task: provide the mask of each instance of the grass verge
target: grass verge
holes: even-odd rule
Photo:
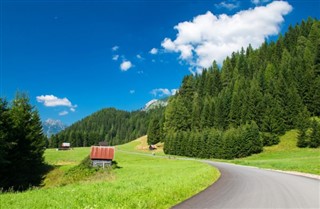
[[[265,147],[263,153],[257,154],[244,158],[227,161],[237,164],[245,165],[254,166],[262,168],[274,169],[288,171],[295,171],[320,175],[320,148],[315,149],[311,148],[300,148],[296,147],[297,139],[298,134],[296,130],[292,130],[283,135],[280,139],[280,144],[268,147]]]

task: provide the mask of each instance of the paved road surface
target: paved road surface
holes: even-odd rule
[[[207,189],[193,197],[173,207],[174,209],[199,208],[215,208],[219,209],[228,208],[244,208],[248,209],[253,208],[300,208],[304,209],[309,208],[315,208],[320,209],[320,180],[272,171],[249,167],[206,161],[210,164],[218,168],[221,172],[221,176],[219,180]]]

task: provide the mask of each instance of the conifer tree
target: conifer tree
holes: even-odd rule
[[[160,142],[161,132],[160,122],[158,118],[152,118],[149,124],[147,141],[149,145],[154,144],[158,144],[156,143]]]
[[[310,135],[310,142],[309,146],[312,148],[316,148],[320,146],[320,125],[314,118],[311,123],[311,127],[312,131]]]
[[[29,103],[29,98],[24,94],[18,92],[9,111],[9,114],[12,121],[12,133],[10,141],[11,143],[6,155],[7,165],[5,169],[3,169],[5,178],[0,180],[0,187],[5,189],[12,188],[15,190],[25,190],[31,185],[39,185],[41,182],[44,169],[44,160],[43,156],[45,145],[45,138],[42,132],[42,125],[37,111]]]
[[[4,175],[8,172],[9,168],[8,165],[10,162],[8,158],[8,153],[10,150],[10,146],[13,139],[12,134],[12,122],[9,114],[9,110],[7,102],[5,99],[0,98],[0,119],[1,117],[0,124],[0,169],[0,188],[4,186],[6,182],[7,177]]]

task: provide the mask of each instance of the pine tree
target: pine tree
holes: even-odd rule
[[[13,131],[11,146],[6,157],[9,162],[5,175],[7,178],[5,182],[1,182],[1,186],[5,189],[12,188],[16,190],[22,190],[26,189],[31,185],[38,185],[41,183],[44,165],[44,160],[43,156],[45,143],[45,138],[42,132],[42,126],[38,112],[29,103],[29,99],[25,94],[17,93],[9,112],[13,125],[12,129]]]
[[[156,144],[161,141],[160,140],[161,135],[160,133],[161,131],[160,122],[158,118],[153,118],[149,124],[147,141],[149,145],[154,144]]]
[[[7,105],[8,105],[5,99],[0,98],[0,150],[0,188],[7,184],[6,180],[7,178],[6,174],[10,168],[8,166],[10,162],[8,158],[8,153],[10,150],[10,146],[13,138],[12,137],[12,122],[9,113],[9,109]]]
[[[320,125],[314,118],[311,123],[311,127],[312,131],[310,135],[310,142],[309,146],[312,148],[316,148],[320,146]]]
[[[200,129],[201,127],[201,113],[202,109],[201,109],[203,105],[202,104],[202,98],[197,94],[199,93],[195,93],[193,102],[192,107],[192,130],[195,131]]]
[[[307,137],[308,138],[305,130],[300,130],[299,128],[298,133],[297,147],[303,148],[308,146],[308,141]]]
[[[305,107],[297,116],[298,124],[297,122],[298,134],[297,146],[300,147],[307,147],[309,143],[308,139],[307,132],[309,125],[309,113]]]

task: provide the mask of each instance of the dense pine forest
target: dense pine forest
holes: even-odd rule
[[[122,144],[135,139],[141,136],[146,135],[151,118],[160,118],[164,111],[163,106],[155,109],[147,111],[136,111],[130,112],[109,108],[103,109],[77,122],[58,134],[51,136],[49,143],[49,147],[56,148],[60,146],[64,142],[70,142],[72,147],[78,147],[96,145],[102,141],[106,141],[110,145],[115,145]]]
[[[263,146],[278,144],[280,135],[291,129],[299,128],[299,139],[298,146],[303,147],[309,146],[316,147],[320,146],[319,131],[319,124],[315,121],[310,125],[309,116],[320,116],[320,21],[310,18],[306,21],[302,21],[300,25],[290,26],[285,36],[280,35],[276,42],[266,42],[259,48],[254,50],[251,46],[234,53],[225,59],[221,68],[215,62],[200,74],[186,76],[183,80],[179,92],[170,100],[165,112],[164,120],[160,120],[148,130],[161,132],[162,139],[165,143],[164,151],[168,154],[172,154],[199,157],[229,158],[242,157],[262,151]],[[316,134],[318,137],[311,137]]]

